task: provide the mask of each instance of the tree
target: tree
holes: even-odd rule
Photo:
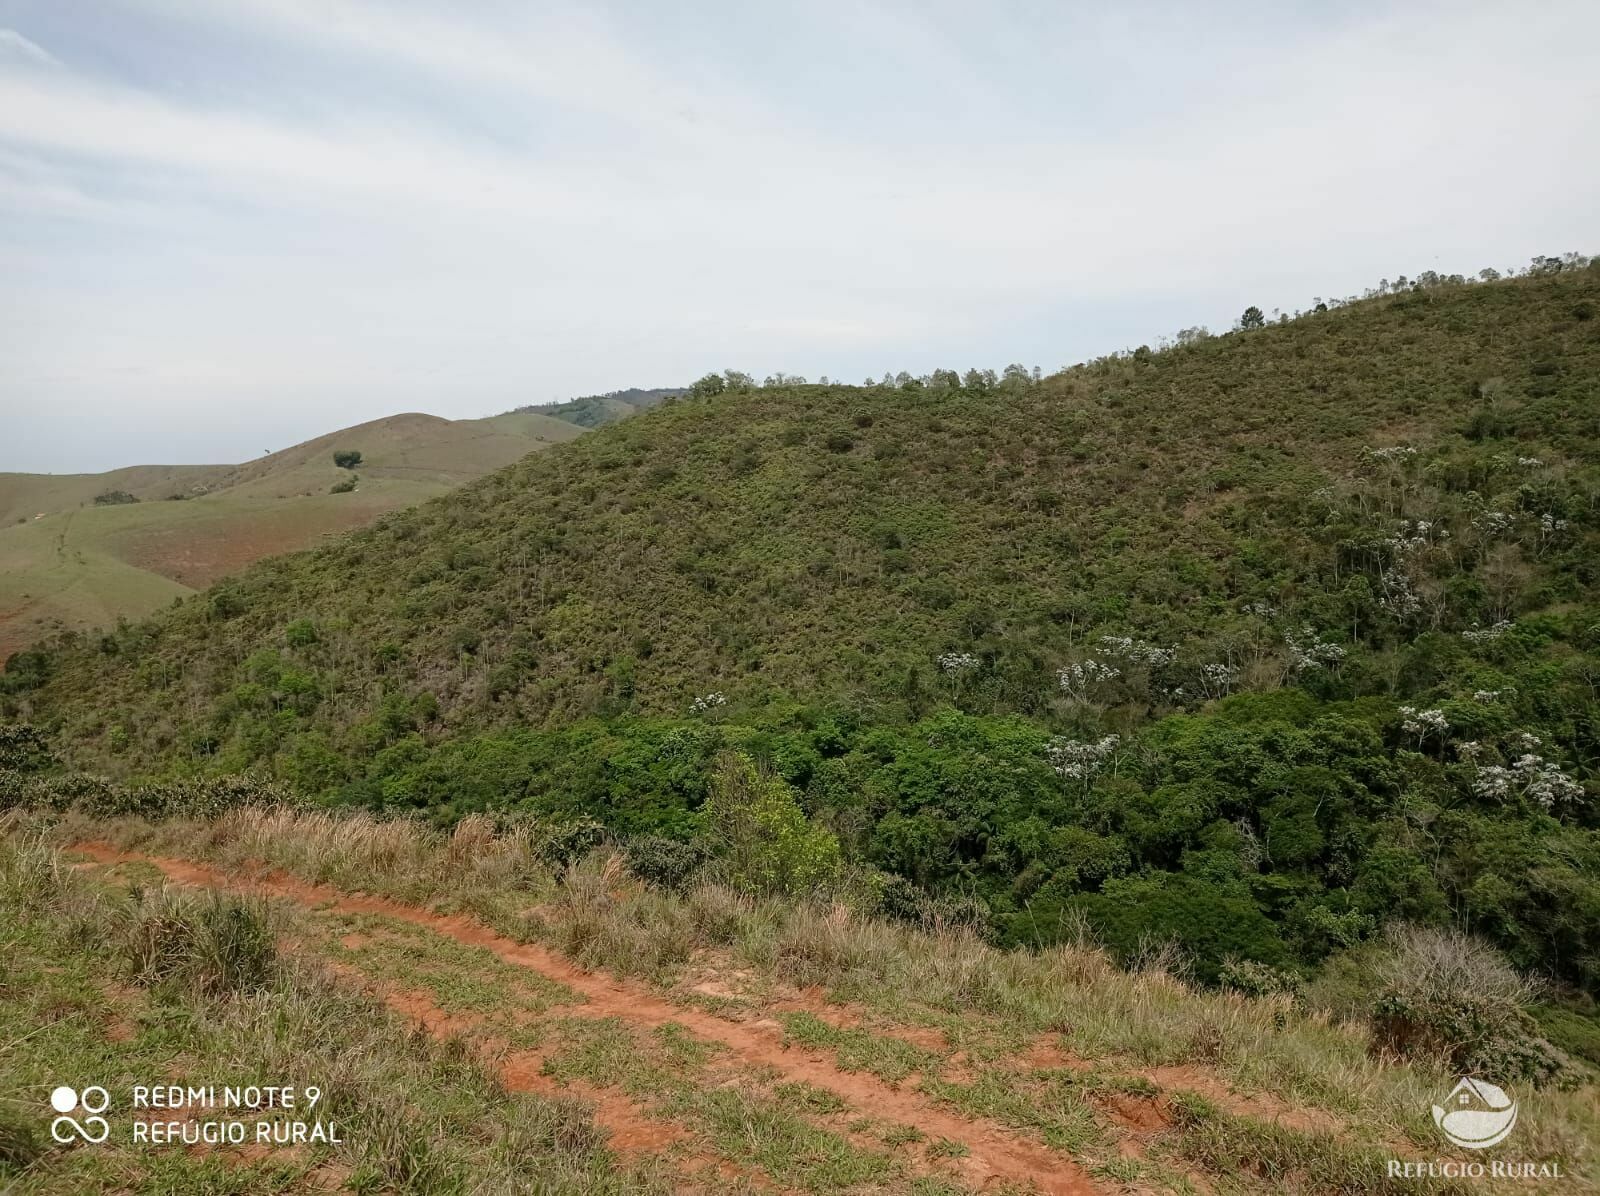
[[[727,388],[727,384],[723,376],[713,372],[705,375],[690,386],[690,395],[694,398],[707,398],[723,393]]]
[[[346,469],[353,469],[362,463],[363,455],[359,450],[337,450],[333,455],[333,459],[336,466]]]
[[[837,836],[808,822],[794,791],[780,777],[762,772],[747,756],[726,752],[717,762],[705,808],[707,832],[726,860],[728,880],[735,888],[750,892],[804,893],[825,885],[837,877],[841,864],[841,850]]]
[[[1265,319],[1262,311],[1258,306],[1252,305],[1245,309],[1240,319],[1240,328],[1245,330],[1258,329],[1264,327]]]

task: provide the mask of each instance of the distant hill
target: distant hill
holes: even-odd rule
[[[345,429],[242,464],[209,466],[136,466],[98,474],[68,475],[0,474],[0,659],[48,632],[104,626],[143,615],[266,556],[308,547],[327,535],[365,525],[384,513],[422,501],[583,431],[572,424],[535,414],[458,422],[410,412]],[[346,449],[362,453],[361,463],[351,471],[335,465],[333,454]],[[355,479],[352,490],[332,494],[333,487]]]
[[[579,397],[563,402],[518,408],[514,414],[532,413],[552,417],[586,428],[595,428],[651,408],[668,399],[680,397],[688,393],[686,388],[630,388],[601,395]]]

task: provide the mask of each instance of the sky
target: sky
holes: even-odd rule
[[[627,386],[682,385],[721,368],[856,380],[888,370],[1062,365],[1159,339],[1196,323],[1226,329],[1248,304],[1291,311],[1402,274],[1522,267],[1535,254],[1600,251],[1600,6],[1591,1],[1243,4],[762,0],[557,4],[523,0],[0,0],[0,470],[80,472],[128,464],[239,461],[366,419],[415,409],[458,419]]]

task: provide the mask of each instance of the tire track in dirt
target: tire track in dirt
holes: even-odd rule
[[[287,898],[311,907],[325,907],[341,913],[376,914],[422,926],[467,945],[483,947],[507,963],[528,968],[581,994],[588,1002],[587,1013],[650,1028],[675,1022],[703,1040],[719,1042],[746,1064],[771,1067],[791,1080],[807,1082],[875,1115],[914,1126],[931,1136],[959,1143],[969,1149],[967,1173],[983,1185],[1008,1183],[1032,1186],[1048,1196],[1095,1196],[1100,1190],[1079,1165],[1038,1143],[1027,1140],[995,1123],[960,1117],[913,1090],[893,1087],[867,1074],[845,1072],[821,1054],[784,1043],[781,1032],[748,1023],[728,1022],[700,1010],[673,1005],[641,985],[598,972],[585,971],[541,945],[519,943],[464,915],[443,915],[384,898],[349,893],[266,870],[252,877],[228,875],[213,867],[170,857],[121,850],[103,842],[84,842],[70,848],[102,864],[143,863],[158,867],[170,881],[191,887],[231,889]]]

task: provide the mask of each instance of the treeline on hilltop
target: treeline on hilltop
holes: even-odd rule
[[[1359,296],[1332,299],[1314,298],[1312,308],[1291,313],[1274,309],[1269,322],[1283,323],[1366,299],[1493,282],[1519,277],[1536,277],[1588,269],[1594,259],[1579,252],[1535,256],[1527,267],[1502,271],[1485,267],[1474,276],[1425,270],[1413,278],[1401,275],[1392,280],[1385,278]],[[885,372],[879,380],[868,375],[861,386],[907,389],[963,390],[976,395],[998,390],[1013,391],[1042,381],[1042,368],[1013,362],[998,373],[992,368],[971,368],[964,372],[941,368],[916,376],[907,371]],[[729,369],[700,377],[689,390],[670,393],[706,397],[730,391],[747,391],[758,386],[753,374]],[[1162,337],[1155,352],[1191,344],[1215,335],[1206,327],[1198,324],[1178,331],[1172,338]],[[1234,324],[1234,331],[1251,331],[1266,327],[1270,317],[1255,305],[1248,306]],[[763,387],[807,385],[806,377],[777,371],[758,384]],[[1125,356],[1146,359],[1153,351],[1148,344],[1123,353],[1114,353],[1088,365]],[[823,374],[818,381],[820,385],[843,384]],[[529,410],[549,410],[553,408],[525,408]],[[647,392],[655,396],[669,392]]]
[[[878,895],[888,911],[967,922],[1008,945],[1043,945],[1088,927],[1127,959],[1162,941],[1181,943],[1202,979],[1285,986],[1361,954],[1394,922],[1463,928],[1569,988],[1567,1011],[1588,1029],[1600,983],[1600,452],[1600,267],[1559,260],[1513,280],[1421,280],[1289,320],[1111,357],[992,393],[951,386],[708,386],[317,551],[265,563],[150,622],[45,645],[11,660],[6,713],[40,727],[67,766],[143,782],[254,773],[315,800],[450,820],[479,810],[687,845],[702,835],[715,776],[730,751],[775,780],[849,865],[897,878]]]

